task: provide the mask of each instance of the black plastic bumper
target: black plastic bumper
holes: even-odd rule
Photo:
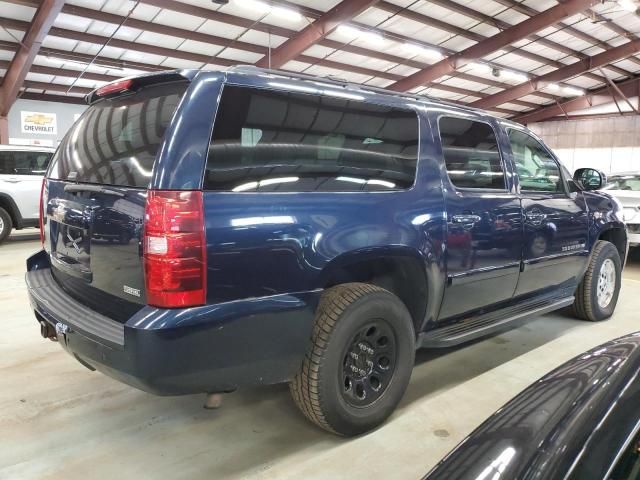
[[[44,320],[57,329],[59,343],[82,363],[125,383],[156,394],[167,395],[229,391],[242,386],[277,383],[290,380],[300,366],[308,344],[316,306],[320,291],[280,295],[185,309],[162,309],[146,306],[123,324],[92,311],[70,296],[59,286],[51,274],[47,252],[41,251],[28,259],[26,279],[30,300],[39,321]]]

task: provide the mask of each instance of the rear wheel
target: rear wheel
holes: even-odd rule
[[[621,262],[617,248],[610,242],[600,240],[595,244],[587,270],[582,281],[577,290],[573,307],[575,315],[579,318],[591,321],[599,321],[609,318],[613,313],[617,303],[621,282],[621,273],[622,269]]]
[[[4,242],[10,234],[13,227],[11,216],[9,214],[4,208],[0,208],[0,243]]]
[[[407,387],[413,366],[415,351],[415,338],[411,317],[404,304],[392,293],[373,285],[358,283],[351,283],[333,287],[325,292],[320,301],[312,334],[311,343],[300,370],[290,385],[293,398],[300,409],[312,422],[324,429],[342,435],[349,436],[361,434],[378,426],[393,412]]]

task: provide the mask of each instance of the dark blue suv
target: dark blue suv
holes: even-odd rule
[[[318,425],[337,434],[354,435],[378,426],[396,407],[409,381],[416,348],[450,346],[487,334],[519,320],[571,305],[578,317],[596,322],[613,315],[628,243],[620,207],[612,197],[597,191],[605,177],[596,170],[582,169],[572,178],[540,140],[520,125],[478,111],[423,97],[399,94],[327,80],[251,68],[234,68],[225,72],[171,71],[123,80],[103,86],[88,96],[89,107],[68,133],[53,158],[42,187],[41,222],[43,250],[28,259],[26,281],[43,337],[55,339],[82,364],[149,392],[167,395],[226,392],[248,385],[290,382],[292,395],[303,413]]]

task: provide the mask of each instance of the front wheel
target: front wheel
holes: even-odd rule
[[[9,214],[4,208],[0,208],[0,243],[4,242],[10,234],[13,227],[11,216]]]
[[[595,244],[586,273],[576,292],[573,308],[575,315],[579,318],[591,321],[599,321],[609,318],[614,312],[617,303],[621,282],[621,275],[622,267],[620,258],[617,248],[610,242],[599,240]]]
[[[350,283],[332,287],[323,293],[317,312],[310,345],[300,370],[290,384],[290,389],[295,402],[308,419],[325,430],[342,435],[351,436],[361,434],[378,426],[392,413],[401,399],[408,384],[413,366],[415,353],[415,338],[411,317],[404,304],[393,294],[377,286],[360,283]]]

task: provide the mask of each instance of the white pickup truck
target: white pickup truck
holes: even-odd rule
[[[12,229],[19,229],[38,226],[39,218],[39,202],[42,180],[54,150],[53,148],[4,145],[0,145],[0,243],[6,240]]]

